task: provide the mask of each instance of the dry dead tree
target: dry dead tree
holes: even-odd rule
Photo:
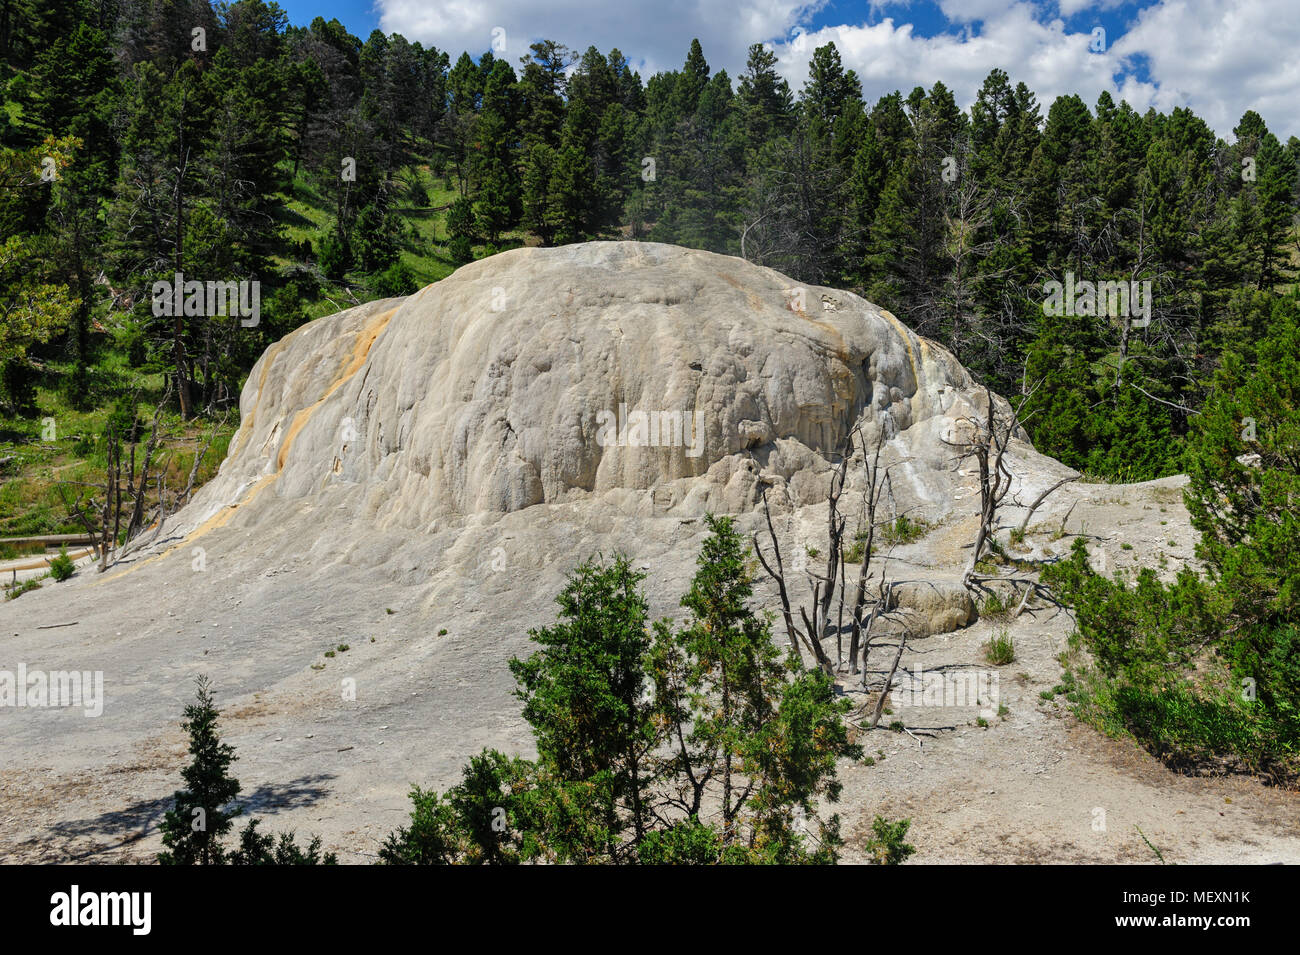
[[[135,474],[135,443],[131,442],[129,464],[127,470],[127,493],[132,503],[131,512],[125,539],[129,541],[138,534],[143,525],[144,517],[145,498],[148,485],[150,464],[159,442],[158,427],[163,404],[161,402],[155,409],[150,436],[145,448],[137,484]]]
[[[766,494],[767,490],[765,486],[761,491],[769,535],[773,551],[774,569],[768,562],[759,543],[757,533],[753,537],[755,554],[766,572],[777,584],[784,622],[793,651],[802,667],[804,660],[800,644],[808,649],[824,672],[833,676],[833,670],[819,640],[814,638],[816,631],[807,621],[807,614],[802,613],[808,630],[801,632],[794,622],[785,576],[784,566],[778,539],[773,526]]]
[[[973,544],[971,557],[963,576],[963,584],[970,588],[975,577],[977,566],[990,548],[998,526],[997,511],[1010,489],[1013,477],[1005,461],[1005,453],[1018,421],[1018,408],[1013,410],[1010,416],[999,414],[991,390],[986,386],[985,391],[987,406],[986,418],[982,420],[967,415],[959,422],[969,428],[968,436],[960,440],[943,442],[960,449],[957,466],[974,457],[979,471],[980,518]]]
[[[139,426],[134,421],[127,435],[119,435],[112,426],[105,432],[107,465],[103,484],[88,484],[84,482],[59,482],[59,493],[70,516],[83,526],[93,541],[98,554],[100,573],[108,569],[110,554],[120,553],[119,540],[126,544],[139,535],[145,524],[145,507],[150,478],[150,468],[160,440],[159,427],[161,412],[170,396],[165,396],[155,409],[149,438],[145,444],[138,475],[136,469],[136,452]],[[78,491],[75,500],[68,500],[68,487],[89,488],[90,498],[86,501],[86,491]],[[157,476],[160,509],[163,501],[163,477],[161,473]],[[124,516],[126,520],[125,536],[122,526]],[[128,450],[123,451],[124,439]]]
[[[867,584],[872,574],[870,567],[875,540],[876,518],[881,492],[889,478],[888,467],[883,473],[878,465],[884,442],[884,428],[878,438],[873,459],[866,476],[863,505],[863,519],[866,534],[856,587],[854,605],[851,617],[852,634],[850,644],[850,673],[858,673],[858,653],[861,645],[864,666],[869,649],[870,625],[876,618],[882,607],[881,601],[885,598],[885,578],[882,572],[879,591],[870,621],[866,627],[867,643],[862,642],[863,633],[862,618],[866,603]],[[865,464],[866,443],[864,437],[862,445]]]
[[[886,700],[888,696],[907,642],[907,630],[901,634],[893,662],[875,706],[872,718],[867,729],[874,729],[878,724],[881,717]],[[865,689],[865,665],[864,668],[864,679],[863,684]]]
[[[1030,519],[1037,508],[1045,501],[1047,497],[1066,484],[1078,480],[1081,475],[1077,473],[1060,480],[1042,492],[1029,507],[1017,530],[1017,535],[1023,535]]]
[[[1006,462],[1006,453],[1011,439],[1022,422],[1021,412],[1041,385],[1041,380],[1023,394],[1017,404],[1006,412],[999,412],[990,389],[985,387],[987,409],[983,419],[968,416],[960,420],[968,429],[966,437],[955,441],[943,441],[959,450],[957,465],[972,458],[976,461],[979,472],[980,517],[972,547],[971,557],[963,574],[962,583],[968,590],[991,593],[990,582],[1010,583],[1014,588],[1025,587],[1025,592],[1014,614],[1018,616],[1025,608],[1030,594],[1035,593],[1054,604],[1059,604],[1044,585],[1030,577],[978,573],[978,566],[994,548],[999,524],[998,511],[1013,484],[1013,476]],[[1022,530],[1033,512],[1055,490],[1078,476],[1055,483],[1035,500],[1021,525]]]
[[[864,685],[872,624],[886,613],[893,586],[881,573],[874,600],[869,598],[870,583],[876,575],[872,563],[880,505],[889,481],[889,468],[879,466],[884,439],[883,429],[870,462],[867,458],[868,446],[859,426],[850,432],[832,470],[828,498],[826,571],[806,570],[811,596],[810,605],[793,608],[780,546],[773,524],[765,487],[762,492],[772,560],[768,560],[756,533],[752,542],[760,564],[777,585],[786,630],[793,650],[802,665],[804,648],[810,652],[819,667],[831,677],[844,665],[843,636],[847,625],[850,633],[849,664],[851,673],[858,673],[861,652]],[[857,542],[863,547],[851,606],[848,602],[849,583],[845,542],[848,519],[839,511],[842,496],[859,441],[866,470],[862,507],[863,511]],[[833,633],[836,638],[837,658],[833,666],[823,644]],[[834,620],[831,614],[838,598],[838,608]]]

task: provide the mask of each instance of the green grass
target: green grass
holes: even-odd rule
[[[979,609],[980,618],[995,619],[1005,617],[1010,611],[1009,603],[1004,601],[998,592],[992,591],[984,600]]]
[[[929,531],[929,524],[923,520],[916,518],[909,518],[906,514],[898,516],[894,523],[883,527],[881,532],[884,542],[891,545],[901,545],[911,543],[923,537]]]
[[[410,170],[429,194],[429,208],[420,208],[400,200],[393,211],[402,224],[400,261],[409,268],[422,288],[451,274],[457,268],[446,253],[445,209],[459,194],[455,189],[443,190],[441,181],[432,176],[427,166],[418,166]],[[305,173],[300,170],[291,195],[281,194],[286,206],[279,216],[279,223],[286,238],[295,244],[309,239],[316,250],[334,222],[333,201],[321,196]],[[327,286],[318,300],[307,305],[306,311],[310,318],[322,317],[351,304],[338,286]],[[350,272],[346,278],[352,285],[365,286],[368,278],[361,272]],[[506,237],[523,241],[523,235],[516,233]],[[484,246],[475,247],[476,255],[483,253]],[[281,265],[288,264],[289,260],[281,258],[276,261]]]
[[[1167,864],[1163,855],[1160,851],[1147,837],[1137,825],[1135,828],[1145,844],[1149,848],[1156,858],[1162,864]]]
[[[139,392],[135,415],[149,427],[162,383],[162,375],[128,369],[121,355],[109,353],[94,368],[90,410],[77,409],[55,384],[71,367],[51,361],[35,391],[35,411],[23,417],[0,417],[0,457],[14,457],[0,491],[0,538],[83,532],[83,526],[70,516],[59,487],[62,483],[72,501],[79,491],[90,497],[92,490],[75,485],[102,483],[107,463],[106,447],[102,438],[116,394]],[[212,424],[201,420],[183,424],[177,414],[164,412],[160,419],[161,444],[152,463],[151,489],[161,468],[167,489],[177,493],[185,486],[195,456],[206,443]],[[214,475],[224,457],[235,426],[232,419],[221,429],[199,468],[196,486]],[[54,440],[47,440],[46,419],[54,419]],[[137,448],[137,468],[148,431]]]
[[[991,636],[985,647],[985,658],[989,663],[999,666],[1009,664],[1016,659],[1013,639],[1005,629]]]
[[[5,600],[12,600],[31,590],[38,589],[42,586],[40,582],[41,578],[31,578],[13,585],[5,587]]]
[[[0,561],[7,561],[37,555],[45,554],[45,547],[40,543],[19,544],[15,543],[1,543],[0,548]]]

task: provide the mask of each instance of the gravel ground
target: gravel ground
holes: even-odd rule
[[[387,833],[405,821],[410,784],[445,786],[455,780],[466,757],[485,746],[531,755],[505,661],[528,650],[527,629],[554,618],[553,598],[567,570],[584,556],[622,546],[655,573],[648,586],[654,615],[676,614],[701,537],[700,522],[661,517],[617,518],[582,504],[548,505],[433,529],[418,539],[343,526],[304,547],[301,521],[330,522],[329,495],[311,505],[280,499],[203,534],[201,570],[193,539],[98,576],[92,568],[0,606],[0,668],[103,670],[106,702],[98,718],[70,709],[0,709],[0,861],[149,861],[160,846],[157,830],[186,758],[179,717],[200,672],[212,676],[249,812],[265,818],[266,829],[316,833],[347,862],[371,862]],[[1300,862],[1300,798],[1241,776],[1199,779],[1175,774],[1127,742],[1106,739],[1074,719],[1061,699],[1042,701],[1038,693],[1058,683],[1070,620],[1044,609],[1011,623],[986,622],[914,641],[902,662],[903,670],[996,672],[1001,715],[976,724],[987,705],[899,706],[861,741],[876,764],[842,765],[845,861],[860,861],[873,816],[912,817],[913,862],[1151,863],[1157,860],[1140,833],[1171,863]],[[1052,539],[1073,499],[1067,532],[1088,534],[1097,562],[1112,568],[1150,565],[1171,573],[1190,557],[1193,537],[1179,494],[1181,478],[1130,486],[1070,485],[1035,515],[1028,543],[1037,553],[1067,553],[1070,537]],[[959,571],[970,521],[948,521],[892,556],[914,576],[952,579]],[[1006,626],[1015,639],[1016,661],[997,669],[983,662],[982,648],[990,633]],[[882,646],[870,660],[878,679],[893,655]],[[843,675],[846,693],[861,697],[855,678]],[[908,731],[884,728],[898,719]]]

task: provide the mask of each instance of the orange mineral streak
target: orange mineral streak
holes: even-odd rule
[[[309,407],[298,412],[295,416],[277,456],[277,473],[283,469],[289,449],[297,435],[319,406],[356,374],[362,367],[374,342],[390,320],[396,309],[391,309],[379,315],[359,333],[348,361],[339,375],[324,395]]]
[[[270,346],[262,364],[262,369],[259,379],[257,395],[261,396],[269,370],[278,354],[297,331],[296,331]],[[238,442],[235,447],[229,449],[228,455],[234,457],[240,452],[252,433],[256,415],[256,404],[238,432]]]
[[[921,380],[920,371],[912,346],[912,337],[908,329],[889,311],[881,309],[879,313],[894,325],[904,343],[913,374],[913,380],[919,389]],[[917,336],[921,351],[922,362],[928,357],[925,337]]]
[[[166,557],[204,535],[227,524],[237,510],[245,506],[279,478],[294,440],[316,410],[334,393],[351,379],[363,366],[370,350],[397,310],[393,308],[379,314],[358,333],[353,347],[332,384],[318,400],[308,407],[296,413],[277,454],[277,470],[258,481],[240,501],[222,508],[178,543],[163,552],[130,567],[117,576],[121,576]],[[256,404],[241,430],[246,432],[239,442],[240,447],[251,433]],[[275,354],[268,353],[259,383],[259,396]],[[274,346],[277,350],[285,344],[287,338]]]

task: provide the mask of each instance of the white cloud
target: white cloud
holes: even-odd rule
[[[1127,100],[1139,111],[1189,106],[1225,139],[1245,109],[1256,109],[1280,138],[1300,134],[1300,119],[1294,105],[1300,96],[1300,17],[1295,16],[1295,0],[1163,0],[1144,10],[1122,31],[1111,31],[1107,52],[1090,52],[1091,18],[1074,14],[1115,8],[1120,0],[1058,0],[1037,4],[1022,0],[939,0],[954,33],[920,37],[906,21],[909,4],[869,2],[859,9],[893,14],[874,24],[857,19],[804,32],[826,0],[659,0],[647,3],[582,0],[377,0],[383,28],[458,54],[464,49],[475,55],[491,47],[494,26],[506,30],[506,55],[514,66],[532,41],[546,36],[581,51],[593,43],[604,53],[617,45],[646,79],[655,71],[679,68],[693,37],[699,37],[712,69],[726,68],[734,79],[744,67],[746,49],[752,42],[771,42],[794,89],[802,88],[813,48],[834,40],[847,66],[858,71],[869,103],[884,93],[942,81],[968,106],[991,68],[1000,67],[1035,91],[1045,111],[1057,95],[1077,92],[1091,107],[1103,89]],[[1147,81],[1133,75],[1138,64],[1150,71]],[[828,10],[832,20],[846,8],[839,3]],[[1068,32],[1064,17],[1079,26]]]
[[[945,34],[927,38],[914,35],[911,25],[888,19],[875,25],[829,27],[801,37],[798,42],[779,48],[783,73],[797,86],[801,87],[812,48],[833,40],[847,65],[856,69],[869,102],[897,88],[905,93],[915,86],[929,87],[939,79],[952,89],[962,105],[970,104],[991,68],[1001,67],[1016,81],[1024,80],[1045,105],[1062,93],[1078,93],[1091,105],[1103,89],[1113,88],[1112,74],[1122,65],[1113,50],[1100,54],[1089,51],[1090,32],[1067,33],[1061,20],[1039,21],[1030,3],[1002,4],[997,15],[983,15],[980,30],[959,36]]]
[[[1233,0],[1224,3],[1205,0],[1171,0],[1141,12],[1130,30],[1115,42],[1114,50],[1119,56],[1144,55],[1157,87],[1150,91],[1152,105],[1164,112],[1176,106],[1189,106],[1225,139],[1247,108],[1256,110],[1283,141],[1290,135],[1300,136],[1300,119],[1295,108],[1300,95],[1300,60],[1295,52],[1300,45],[1300,22],[1294,0]]]
[[[1058,9],[1061,16],[1068,17],[1084,10],[1103,10],[1112,9],[1120,6],[1123,0],[1059,0]]]
[[[515,68],[531,43],[543,38],[557,40],[581,53],[592,44],[605,53],[618,47],[645,79],[657,71],[676,69],[684,62],[692,39],[698,37],[713,71],[726,67],[733,79],[744,65],[749,44],[788,35],[790,29],[821,7],[825,0],[658,0],[650,2],[601,2],[595,0],[376,0],[381,29],[449,51],[453,60],[465,49],[475,56],[492,47],[493,28],[505,30],[506,48],[504,55]]]

